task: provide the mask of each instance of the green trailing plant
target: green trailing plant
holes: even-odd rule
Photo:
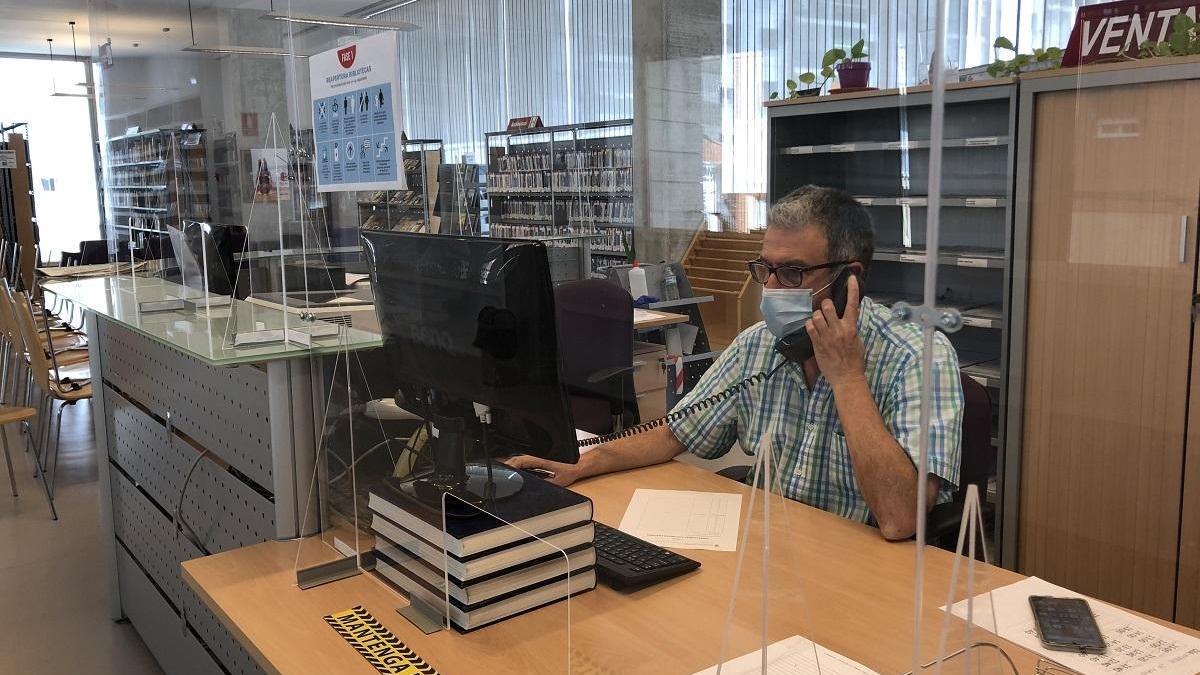
[[[803,72],[795,79],[788,79],[785,84],[788,94],[787,98],[797,98],[801,97],[804,90],[798,85],[802,84],[811,86],[816,80],[816,75],[812,72]],[[779,100],[779,92],[773,90],[768,97],[772,100]]]
[[[1197,22],[1187,15],[1182,13],[1174,16],[1172,23],[1172,33],[1166,41],[1147,41],[1139,45],[1139,56],[1146,57],[1179,56],[1200,54],[1200,27]]]
[[[1060,68],[1064,50],[1058,47],[1040,48],[1035,49],[1032,54],[1019,54],[1012,42],[1006,37],[1001,36],[994,41],[993,47],[998,50],[1002,50],[1013,53],[1013,57],[1009,59],[998,59],[987,67],[987,71],[990,76],[998,78],[1018,74],[1032,65],[1050,63],[1049,68]]]
[[[821,89],[834,74],[838,65],[844,62],[858,61],[870,57],[865,50],[865,39],[860,39],[847,50],[837,47],[827,50],[823,56],[820,70],[821,82],[816,88]],[[790,79],[785,82],[789,98],[798,98],[802,96],[805,89],[800,89],[798,84],[805,84],[811,88],[816,82],[818,74],[810,71],[799,74],[795,80]],[[780,92],[774,91],[768,96],[772,100],[777,100]]]

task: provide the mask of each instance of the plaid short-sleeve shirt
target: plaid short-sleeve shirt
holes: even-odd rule
[[[875,523],[859,488],[830,385],[821,375],[810,391],[800,364],[788,364],[767,381],[752,385],[732,397],[670,424],[674,436],[694,454],[709,459],[725,455],[736,441],[750,454],[772,443],[782,491],[788,497],[859,522]],[[894,322],[888,309],[866,298],[861,301],[858,331],[865,350],[866,380],[886,426],[916,465],[919,455],[921,330],[913,324]],[[957,355],[945,335],[938,333],[935,339],[929,461],[929,472],[942,479],[937,502],[949,501],[958,482],[963,401]],[[762,322],[742,332],[714,363],[697,384],[674,408],[679,410],[719,392],[755,374],[772,370],[784,358],[774,350],[775,339]]]

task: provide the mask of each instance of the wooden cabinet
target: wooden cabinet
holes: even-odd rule
[[[1018,175],[1018,208],[1027,208],[1026,266],[1014,274],[1014,300],[1024,291],[1024,313],[1013,330],[1024,329],[1023,353],[1017,358],[1023,378],[1014,407],[1020,410],[1008,432],[1021,443],[1007,478],[1019,480],[1019,514],[1014,520],[1018,570],[1133,609],[1195,625],[1200,617],[1200,550],[1200,415],[1189,421],[1189,392],[1200,393],[1195,363],[1191,311],[1197,272],[1196,222],[1200,191],[1200,136],[1188,132],[1200,107],[1200,80],[1145,67],[1023,80],[1021,117],[1025,176]]]

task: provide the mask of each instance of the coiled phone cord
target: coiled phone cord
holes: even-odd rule
[[[768,372],[759,372],[713,395],[672,412],[665,416],[624,429],[620,431],[579,441],[577,446],[584,447],[601,444],[642,433],[679,420],[716,405],[770,378],[790,361],[785,358],[781,363]]]

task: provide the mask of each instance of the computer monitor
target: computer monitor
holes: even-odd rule
[[[462,468],[476,446],[492,457],[526,454],[567,463],[578,461],[578,446],[567,394],[561,379],[552,285],[546,247],[538,241],[378,231],[362,232],[386,354],[402,391],[409,391],[404,400],[438,428],[435,453],[435,484],[471,481],[468,491],[477,496],[503,496],[519,488],[520,476],[514,472],[491,470],[489,482],[479,466]]]

